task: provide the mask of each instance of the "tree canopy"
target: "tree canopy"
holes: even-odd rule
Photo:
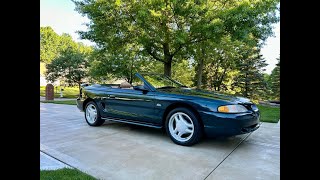
[[[103,49],[96,49],[91,55],[91,66],[89,72],[94,79],[102,81],[111,77],[114,78],[121,78],[126,79],[130,84],[132,81],[135,73],[143,71],[150,70],[152,66],[152,62],[151,65],[143,55],[137,51],[137,47],[127,44],[126,48],[120,48],[113,51],[107,51]],[[118,52],[121,51],[121,53]]]
[[[74,85],[75,84],[79,85],[79,89],[82,82],[82,81],[86,76],[87,78],[87,69],[89,65],[88,58],[90,52],[91,54],[92,49],[81,44],[77,44],[77,48],[72,48],[70,47],[66,49],[61,52],[59,57],[55,58],[52,62],[46,65],[47,70],[46,73],[46,79],[52,82],[58,80],[56,79],[61,79],[65,81],[70,85]]]
[[[60,36],[49,26],[45,27],[40,27],[40,62],[47,63],[45,64],[50,63],[53,59],[57,58],[60,54],[60,52],[65,50],[68,48],[75,48],[77,47],[77,43],[73,41],[72,37],[69,35],[65,33]]]
[[[207,0],[142,0],[138,1],[128,0],[102,0],[98,1],[92,0],[84,0],[78,1],[74,0],[78,12],[88,17],[91,21],[87,24],[89,31],[80,31],[81,37],[93,41],[102,49],[109,51],[122,48],[128,44],[134,44],[142,54],[164,64],[164,74],[171,76],[171,70],[172,62],[182,60],[181,56],[190,55],[190,50],[189,46],[194,46],[207,40],[217,42],[225,35],[229,35],[234,39],[242,40],[248,43],[255,44],[262,40],[262,41],[272,34],[271,24],[278,21],[276,14],[278,0],[245,0],[241,1],[233,0],[228,1],[224,0],[211,1]]]
[[[40,62],[48,63],[58,56],[58,53],[60,49],[60,36],[56,33],[54,31],[51,27],[40,27]]]
[[[249,48],[247,49],[242,51],[241,54],[242,55],[237,64],[238,73],[237,74],[234,78],[234,83],[232,84],[232,88],[237,87],[239,87],[241,91],[240,91],[244,97],[252,98],[256,98],[260,95],[258,94],[264,92],[266,88],[266,83],[264,80],[263,72],[265,67],[267,66],[266,61],[267,60],[263,59],[261,54],[260,53],[260,49],[254,48]]]
[[[280,55],[278,59],[278,63],[277,63],[275,68],[273,69],[269,78],[271,89],[273,93],[273,97],[278,100],[280,100]]]
[[[279,0],[219,0],[215,1],[205,0],[138,0],[74,0],[77,12],[89,18],[88,31],[79,31],[80,37],[96,43],[94,49],[75,42],[69,34],[58,35],[51,27],[40,27],[40,62],[47,63],[47,79],[53,81],[57,79],[64,79],[70,84],[80,84],[87,77],[94,81],[105,82],[115,78],[125,79],[131,84],[135,72],[157,72],[170,76],[188,86],[226,92],[233,94],[240,94],[252,99],[267,98],[279,99],[280,87],[280,62],[270,75],[265,75],[263,71],[267,61],[261,56],[260,51],[267,37],[272,35],[272,24],[280,20],[277,15]]]

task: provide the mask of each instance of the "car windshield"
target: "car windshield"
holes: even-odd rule
[[[179,82],[172,79],[167,76],[160,74],[143,74],[144,79],[145,79],[153,86],[157,89],[175,88],[178,88],[183,87],[187,88],[188,87],[184,85]]]

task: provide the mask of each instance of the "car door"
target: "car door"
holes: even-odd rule
[[[158,124],[157,119],[158,119],[155,115],[155,96],[154,92],[145,92],[137,90],[131,89],[120,89],[120,88],[115,91],[110,91],[105,99],[106,111],[107,116],[115,118],[125,119],[129,120],[140,121],[151,123],[155,123]]]

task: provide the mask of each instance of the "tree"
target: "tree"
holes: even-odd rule
[[[197,89],[201,87],[203,77],[204,68],[208,68],[207,63],[210,63],[210,66],[216,66],[216,73],[221,69],[220,65],[214,65],[210,59],[212,58],[212,49],[217,49],[221,48],[220,42],[221,38],[229,37],[231,37],[231,44],[235,42],[240,41],[245,44],[252,47],[261,47],[268,36],[272,35],[272,29],[271,25],[279,20],[276,14],[278,1],[274,1],[239,1],[235,3],[234,1],[226,1],[229,2],[219,6],[223,7],[222,13],[218,16],[220,21],[223,22],[225,33],[219,34],[220,38],[210,39],[205,40],[210,42],[211,46],[206,42],[201,42],[198,46],[198,51],[195,55],[197,76],[196,80],[197,84]],[[223,69],[220,78],[216,77],[215,78],[220,80],[214,80],[217,88],[220,89],[220,86],[228,73],[228,69]],[[205,58],[209,58],[209,60]]]
[[[266,89],[265,89],[264,93],[261,94],[261,98],[265,99],[269,99],[273,97],[273,93],[271,88],[270,75],[271,74],[263,73],[264,81],[266,85]]]
[[[200,59],[196,61],[200,62],[202,63],[198,63],[197,80],[196,78],[197,84],[197,88],[201,88],[201,83],[203,88],[208,88],[211,90],[219,91],[222,89],[227,90],[226,84],[224,84],[225,80],[227,81],[228,76],[231,75],[229,72],[235,69],[235,63],[238,58],[241,51],[241,47],[244,46],[242,42],[236,41],[231,40],[230,36],[226,36],[221,39],[220,43],[207,43],[207,45],[201,48],[204,51],[206,51],[205,56],[202,56],[202,60]],[[200,70],[204,71],[203,72],[201,79],[199,79]],[[203,63],[203,67],[199,66]]]
[[[71,35],[67,34],[68,33],[63,33],[59,38],[60,41],[58,50],[61,51],[63,51],[69,48],[69,49],[73,49],[76,50],[78,48],[82,49],[79,51],[85,51],[85,49],[89,50],[90,52],[91,50],[92,49],[85,46],[81,43],[78,43],[73,40]]]
[[[158,0],[143,0],[137,1],[127,0],[117,1],[103,0],[98,1],[90,0],[74,1],[76,6],[76,10],[83,15],[86,15],[91,21],[88,25],[88,32],[80,31],[81,37],[93,41],[101,48],[111,51],[126,45],[128,43],[137,43],[139,49],[143,54],[163,63],[164,67],[164,74],[170,76],[172,72],[171,67],[173,62],[182,60],[178,56],[190,55],[189,46],[194,46],[206,40],[217,41],[224,35],[230,34],[234,39],[245,39],[250,36],[256,37],[256,41],[263,39],[269,35],[271,31],[270,24],[278,20],[274,13],[279,0],[244,1],[228,0],[209,1],[203,0],[166,0],[162,1]]]
[[[77,49],[67,48],[66,50],[62,51],[60,56],[54,59],[51,63],[46,65],[47,70],[46,75],[46,79],[53,82],[54,81],[58,79],[64,79],[69,85],[73,85],[76,84],[79,86],[79,90],[80,90],[80,86],[84,78],[87,77],[88,58],[88,52],[90,52],[90,48],[86,47],[85,47],[81,44],[79,44]]]
[[[61,36],[54,32],[54,30],[49,26],[45,27],[40,27],[40,62],[46,63],[46,64],[50,63],[53,59],[57,58],[60,54],[60,52],[65,50],[68,48],[77,48],[77,43],[73,41],[72,37],[68,34],[65,33],[61,35]]]
[[[202,84],[203,78],[203,69],[206,63],[205,61],[207,60],[208,56],[205,49],[206,48],[208,47],[208,42],[207,44],[205,40],[204,42],[203,42],[199,44],[195,47],[193,52],[194,54],[194,58],[197,63],[196,68],[196,85],[197,89],[200,89]]]
[[[47,26],[49,27],[40,27],[40,62],[49,63],[58,56],[60,48],[60,36],[56,33],[54,31],[51,27]]]
[[[193,79],[195,74],[194,71],[194,67],[190,64],[188,60],[184,59],[179,62],[174,62],[172,68],[173,66],[174,71],[172,71],[172,78],[176,80],[189,87],[193,85],[193,83],[192,79]]]
[[[278,63],[277,62],[276,67],[273,69],[269,78],[270,78],[270,85],[273,93],[273,97],[278,100],[280,100],[280,55],[278,59],[277,57]]]
[[[148,71],[153,65],[148,62],[148,58],[142,56],[140,52],[138,51],[138,47],[133,44],[126,44],[126,46],[121,47],[112,51],[104,49],[98,49],[97,47],[91,56],[91,65],[89,73],[95,80],[101,81],[105,80],[109,78],[122,78],[131,83],[134,77],[134,73],[144,71]]]
[[[267,65],[262,57],[260,53],[260,49],[256,48],[251,48],[250,46],[247,50],[242,52],[242,56],[239,60],[237,66],[238,70],[239,70],[238,74],[234,79],[233,87],[239,87],[241,90],[242,95],[249,98],[257,98],[261,92],[265,90],[266,86],[264,79],[263,73],[262,72],[266,69],[262,69]]]

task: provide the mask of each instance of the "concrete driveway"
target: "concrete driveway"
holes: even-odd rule
[[[163,131],[155,129],[120,123],[108,122],[99,127],[91,127],[86,124],[83,113],[79,112],[76,106],[68,105],[46,104],[40,102],[40,151],[67,164],[100,179],[202,179],[242,179],[246,180],[255,179],[280,179],[280,124],[262,123],[261,127],[256,131],[252,133],[228,138],[206,139],[191,147],[187,147],[175,145]]]

